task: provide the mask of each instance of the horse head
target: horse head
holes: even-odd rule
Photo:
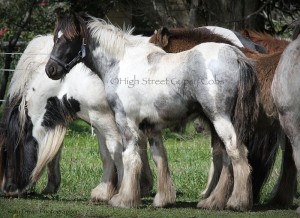
[[[160,28],[159,30],[155,30],[154,34],[150,37],[149,42],[154,44],[162,48],[166,47],[168,44],[169,38],[171,34],[169,30],[165,27]]]
[[[19,105],[20,101],[15,101],[8,98],[7,102],[5,109],[0,131],[1,138],[0,145],[1,153],[0,182],[2,191],[8,196],[17,196],[21,194],[26,188],[30,184],[31,178],[31,173],[33,170],[37,161],[37,145],[35,140],[32,135],[32,124],[28,116],[23,126],[21,128],[19,117]]]
[[[86,43],[87,41],[87,33],[85,21],[83,18],[85,16],[80,16],[77,14],[72,14],[70,15],[57,15],[57,21],[56,26],[54,32],[54,45],[50,55],[50,58],[46,66],[46,72],[49,78],[56,80],[63,78],[70,70],[74,66],[85,58],[87,51]]]

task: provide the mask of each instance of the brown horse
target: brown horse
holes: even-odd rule
[[[279,123],[276,109],[271,96],[271,85],[276,67],[283,51],[268,55],[264,55],[246,48],[241,48],[245,55],[254,59],[256,63],[258,81],[259,85],[258,89],[260,94],[260,112],[253,139],[248,144],[249,153],[248,158],[253,170],[253,188],[254,200],[258,200],[260,191],[272,168],[275,160],[276,154],[282,133]],[[169,30],[164,27],[151,37],[150,41],[163,48],[168,52],[180,52],[189,49],[198,44],[209,41],[220,42],[233,44],[226,39],[209,31],[201,31],[201,29],[195,29],[191,30],[185,29],[173,29]],[[282,175],[276,192],[272,202],[283,206],[287,206],[291,204],[293,199],[293,195],[295,191],[294,187],[287,184],[295,184],[296,180],[296,170],[291,151],[290,142],[286,139],[286,149],[283,156]],[[205,195],[205,200],[197,206],[206,207],[210,204],[213,209],[215,202],[214,197],[220,190],[215,187],[219,177],[229,179],[233,177],[223,173],[224,167],[221,172],[222,164],[223,148],[224,146],[212,131],[213,158],[215,171],[213,179]],[[284,49],[288,42],[283,40],[276,39],[268,35],[258,34],[260,41],[258,40],[255,42],[267,47],[269,51]],[[273,43],[277,41],[276,48],[266,42],[270,41]],[[253,37],[253,32],[250,32]],[[231,171],[226,169],[229,173]]]
[[[266,48],[267,49],[267,53],[271,54],[272,53],[281,52],[286,48],[289,43],[289,41],[283,39],[277,38],[271,35],[266,33],[262,33],[247,29],[242,31],[241,30],[241,34],[246,37],[247,37],[253,41]]]

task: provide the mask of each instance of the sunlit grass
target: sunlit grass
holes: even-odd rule
[[[186,132],[182,135],[165,130],[164,135],[164,143],[168,152],[168,156],[172,177],[175,183],[177,191],[177,203],[174,207],[166,209],[156,209],[151,204],[154,197],[146,198],[140,209],[123,209],[113,208],[105,204],[96,205],[89,203],[90,191],[99,184],[102,173],[102,163],[100,159],[98,145],[96,137],[91,134],[91,127],[83,122],[76,122],[72,123],[65,139],[61,161],[61,171],[62,177],[61,186],[57,194],[52,196],[30,196],[25,199],[6,199],[0,196],[0,217],[19,217],[51,217],[56,214],[59,217],[204,217],[213,217],[217,216],[228,217],[253,216],[258,217],[290,217],[294,215],[294,210],[250,212],[244,213],[225,211],[220,212],[200,210],[196,209],[196,205],[200,198],[200,194],[206,185],[209,167],[211,158],[210,151],[210,139],[209,135],[197,134],[192,125],[189,125]],[[278,176],[280,165],[280,154],[278,155],[274,170],[269,181],[264,187],[261,200],[262,203],[267,202]],[[46,184],[46,173],[45,173],[36,186],[36,190],[39,194]],[[149,153],[150,165],[153,171],[155,181],[156,179],[156,169]],[[156,182],[153,192],[155,193],[156,187]]]

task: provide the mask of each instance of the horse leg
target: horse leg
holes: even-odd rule
[[[58,190],[61,182],[60,163],[61,156],[62,146],[61,146],[58,152],[55,156],[53,160],[49,163],[47,167],[48,169],[48,180],[47,185],[43,191],[41,192],[44,194],[53,194],[57,193]]]
[[[243,211],[248,210],[252,208],[253,202],[251,176],[251,168],[248,163],[247,154],[247,150],[246,146],[239,142],[234,128],[232,124],[228,119],[224,118],[215,119],[213,123],[217,133],[222,140],[225,146],[228,155],[231,161],[233,169],[234,180],[234,184],[232,193],[227,203],[226,207],[230,209]]]
[[[95,131],[97,136],[100,154],[101,159],[103,164],[103,175],[101,181],[98,186],[94,188],[91,192],[91,200],[95,202],[102,201],[106,201],[110,200],[113,195],[116,194],[118,178],[117,177],[117,171],[114,162],[106,145],[106,141],[105,137],[101,135],[97,129]]]
[[[277,187],[274,195],[271,201],[272,206],[273,205],[277,205],[282,207],[286,207],[291,206],[296,191],[297,181],[297,168],[296,168],[293,156],[293,152],[291,144],[287,136],[285,142],[285,146],[283,150],[283,154],[281,168],[281,173],[278,184],[275,186]]]
[[[217,185],[213,188],[211,188],[211,192],[209,196],[207,198],[200,201],[197,206],[198,208],[211,209],[215,209],[220,210],[224,209],[232,191],[233,185],[233,175],[231,163],[229,158],[224,148],[222,147],[221,147],[223,151],[222,151],[220,159],[222,162],[221,172],[220,173],[219,178],[217,181]]]
[[[163,142],[162,135],[160,134],[149,139],[152,155],[157,168],[157,193],[155,196],[153,204],[157,207],[161,207],[166,206],[166,205],[175,203],[176,199],[176,189],[171,177],[168,164],[167,154],[164,145],[163,147]]]
[[[141,135],[139,142],[140,148],[141,157],[142,163],[142,169],[140,182],[141,196],[143,197],[150,196],[150,194],[153,188],[153,176],[149,163],[149,161],[147,153],[147,142],[145,137]]]
[[[211,131],[211,138],[212,156],[212,160],[209,173],[207,186],[205,190],[200,194],[202,194],[204,198],[208,198],[211,193],[217,185],[221,174],[223,164],[223,160],[222,157],[224,152],[226,152],[223,146],[222,142],[216,133],[215,129],[212,126]]]
[[[289,140],[285,140],[287,141],[286,145],[290,143],[293,151],[293,157],[295,164],[296,167],[299,173],[300,167],[300,130],[298,114],[298,109],[296,106],[295,111],[286,111],[283,113],[279,115],[279,117],[280,123],[283,129]],[[288,193],[282,193],[283,199],[287,200],[287,202],[287,203],[291,203],[289,202],[288,202],[292,197],[290,196],[292,191],[294,190],[290,191],[286,192]],[[284,156],[284,158],[291,159],[291,157],[289,157],[290,152],[288,151],[289,147],[287,146],[286,146],[286,150]],[[293,186],[290,188],[295,188],[295,186],[294,181],[291,182],[294,184],[289,184],[289,186]],[[300,213],[300,207],[299,206],[296,213]],[[293,172],[293,163],[290,167]],[[296,175],[292,175],[292,177],[294,176]]]
[[[140,203],[140,178],[142,167],[142,162],[140,154],[140,151],[138,143],[139,134],[139,130],[128,127],[131,126],[135,127],[135,122],[131,125],[127,124],[127,119],[121,114],[116,113],[115,116],[116,122],[118,125],[119,130],[121,134],[123,143],[124,150],[122,154],[122,158],[124,166],[124,173],[123,178],[118,194],[114,195],[109,202],[112,206],[118,207],[127,208],[137,207]]]

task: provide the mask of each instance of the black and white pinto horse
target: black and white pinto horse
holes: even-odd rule
[[[107,102],[102,81],[83,64],[76,65],[68,75],[61,81],[55,81],[48,78],[45,73],[45,66],[53,45],[53,35],[36,37],[29,44],[20,59],[10,85],[9,94],[3,116],[1,132],[1,188],[6,195],[11,196],[21,195],[31,183],[36,182],[43,169],[37,167],[33,173],[34,167],[48,165],[48,183],[43,193],[56,193],[60,184],[60,173],[59,169],[60,149],[68,124],[75,119],[79,118],[91,124],[95,129],[98,140],[100,153],[103,164],[103,176],[99,185],[92,190],[91,197],[93,201],[108,201],[115,193],[118,187],[117,183],[121,182],[123,171],[121,138],[114,120],[114,116]],[[142,186],[144,194],[152,190],[152,176],[146,154],[146,141],[141,137],[139,143],[143,148],[143,173]],[[32,173],[36,176],[31,178]]]
[[[252,208],[252,201],[251,170],[247,160],[247,150],[244,144],[250,139],[258,110],[258,97],[256,91],[256,76],[251,62],[235,47],[219,43],[203,43],[186,52],[174,54],[168,54],[161,49],[150,43],[147,38],[140,36],[134,36],[102,21],[89,16],[76,14],[77,15],[59,17],[54,36],[54,46],[49,60],[46,66],[46,72],[49,77],[56,80],[63,79],[76,62],[82,61],[97,74],[103,81],[108,102],[115,114],[115,119],[122,138],[124,148],[123,155],[124,173],[122,183],[118,193],[109,202],[112,206],[125,207],[137,207],[140,202],[140,193],[139,180],[142,166],[138,142],[140,129],[149,135],[154,135],[163,129],[184,120],[190,119],[200,116],[212,125],[226,147],[228,165],[233,164],[234,185],[229,178],[225,181],[220,181],[212,194],[217,198],[227,202],[225,207],[237,210],[247,210]],[[134,86],[128,86],[126,79],[135,81]]]
[[[299,174],[300,170],[300,125],[299,127],[300,119],[300,103],[299,99],[300,87],[300,44],[299,25],[296,30],[298,30],[297,34],[294,34],[295,40],[291,42],[284,51],[278,64],[276,70],[274,78],[272,84],[272,93],[274,100],[276,106],[278,111],[280,123],[285,133],[289,139],[291,143],[293,150],[293,155],[296,166]],[[300,208],[299,206],[296,213],[300,214]]]

